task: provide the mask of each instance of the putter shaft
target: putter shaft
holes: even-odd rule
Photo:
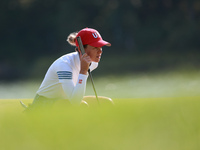
[[[99,105],[99,100],[97,94],[94,84],[93,78],[91,73],[90,70],[90,68],[88,71],[92,84],[95,95],[98,103]]]

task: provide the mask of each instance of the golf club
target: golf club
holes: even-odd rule
[[[99,104],[99,100],[97,94],[94,84],[94,83],[91,72],[90,73],[90,68],[88,71],[90,79],[91,79],[92,86],[97,100],[98,104]],[[82,42],[80,35],[79,37],[78,35],[77,40],[81,53],[82,53],[82,56],[85,52]]]

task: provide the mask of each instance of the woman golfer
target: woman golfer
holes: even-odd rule
[[[86,88],[86,83],[88,76],[88,69],[92,70],[96,69],[100,60],[102,52],[102,46],[112,46],[109,42],[104,41],[98,31],[94,29],[90,28],[85,28],[76,33],[72,33],[68,36],[67,40],[69,44],[76,47],[75,50],[77,51],[65,55],[59,58],[55,61],[53,63],[49,68],[46,74],[42,83],[37,92],[33,102],[30,107],[38,106],[42,106],[53,103],[58,100],[64,100],[68,101],[72,104],[80,104],[83,102],[87,104],[87,100],[91,101],[96,101],[94,96],[92,97],[84,97],[85,92]],[[85,54],[81,54],[77,39],[78,36],[80,36],[85,50]],[[107,98],[108,100],[113,101],[111,99]]]

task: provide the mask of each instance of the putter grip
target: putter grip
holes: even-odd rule
[[[79,37],[78,35],[77,40],[81,53],[82,53],[82,56],[85,52],[82,42],[80,35]]]

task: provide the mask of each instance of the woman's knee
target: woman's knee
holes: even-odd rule
[[[111,105],[115,104],[114,103],[112,99],[108,97],[100,96],[98,96],[98,100],[97,101],[96,96],[84,96],[83,101],[87,102],[89,105],[96,105],[101,104],[106,105],[106,104]]]

